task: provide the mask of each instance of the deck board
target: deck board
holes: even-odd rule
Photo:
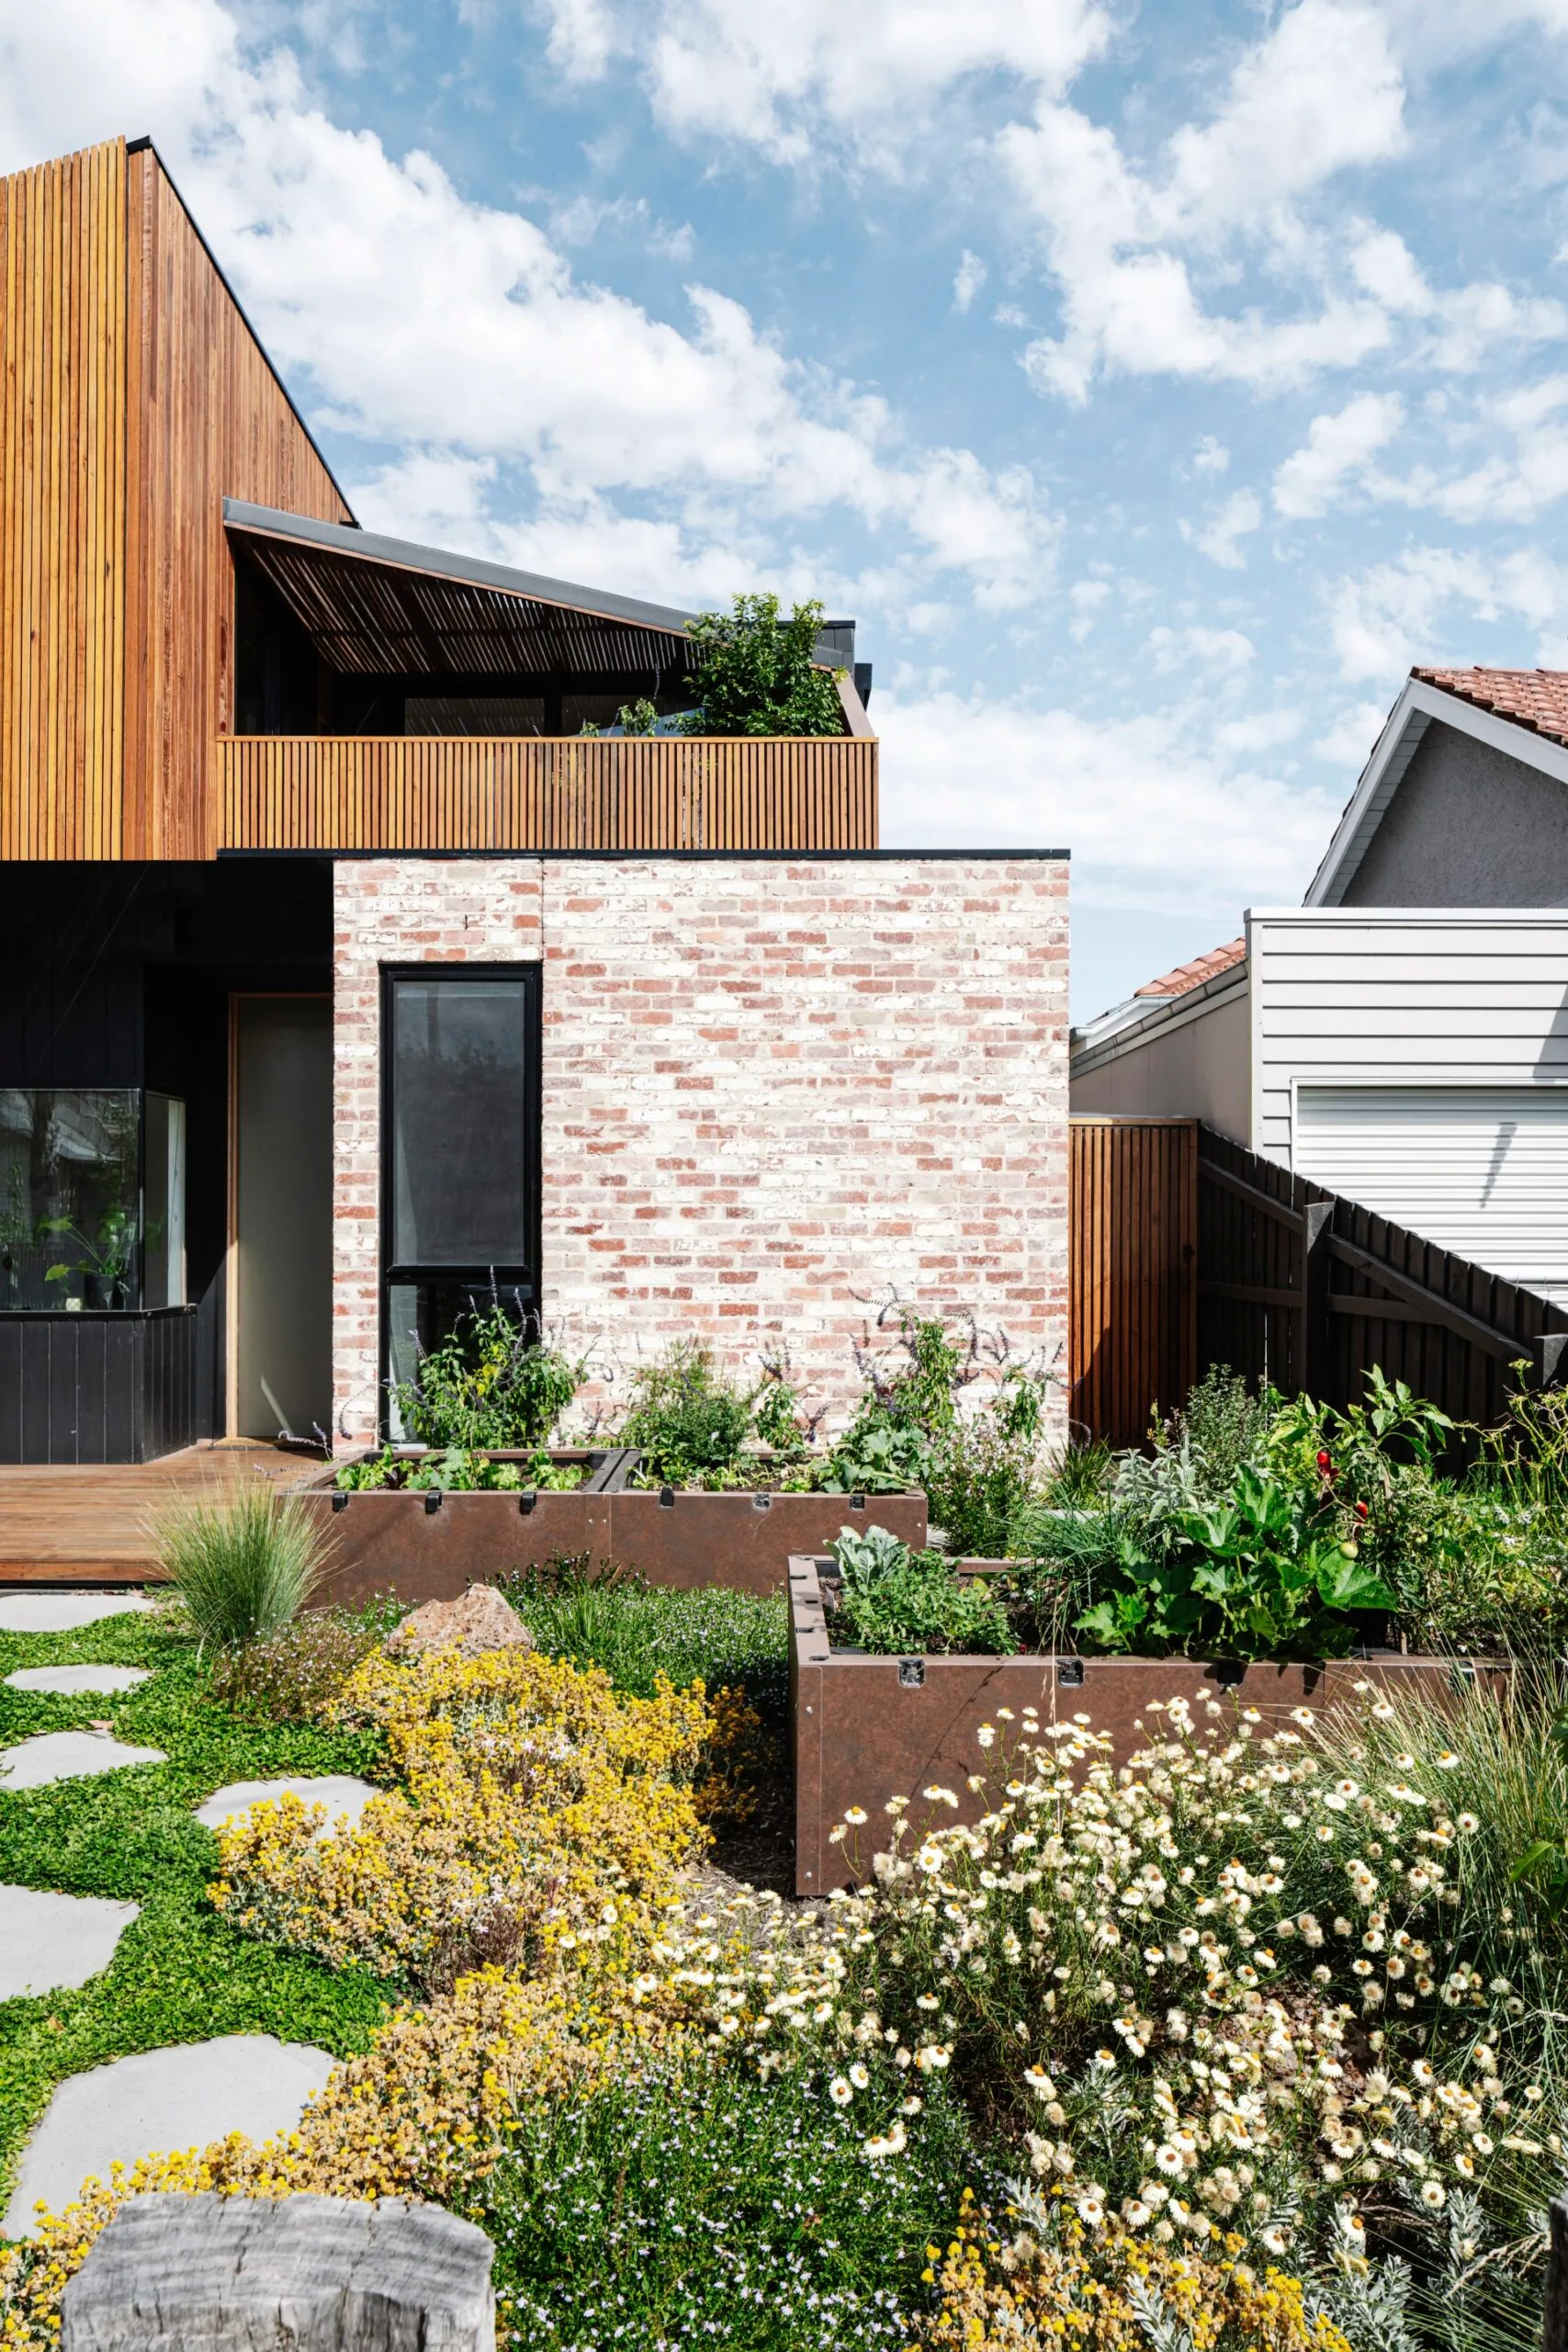
[[[157,1573],[153,1524],[161,1513],[182,1498],[221,1494],[258,1476],[291,1484],[313,1466],[308,1459],[267,1445],[209,1442],[141,1465],[0,1465],[0,1584],[75,1582],[138,1585]]]

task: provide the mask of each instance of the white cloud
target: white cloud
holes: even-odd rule
[[[370,446],[454,463],[467,543],[484,536],[487,465],[507,469],[510,510],[536,509],[528,535],[575,546],[668,550],[674,582],[731,568],[739,548],[776,576],[792,569],[801,520],[847,518],[874,537],[890,601],[917,600],[932,576],[957,570],[989,609],[1028,603],[1050,578],[1057,527],[1023,468],[993,474],[969,450],[913,443],[885,400],[795,361],[724,291],[692,283],[679,324],[576,275],[561,250],[524,214],[468,201],[428,154],[391,157],[372,132],[344,130],[310,104],[286,50],[252,59],[217,0],[142,0],[134,11],[107,13],[93,0],[58,0],[50,10],[15,16],[0,36],[0,167],[148,121],[276,356],[296,377],[308,370],[319,415]]]
[[[1221,746],[1208,696],[1196,695],[1160,711],[1125,719],[1096,720],[1070,711],[938,693],[920,695],[908,688],[877,697],[876,718],[883,743],[883,837],[890,845],[969,842],[1072,848],[1075,904],[1211,915],[1234,926],[1236,908],[1250,899],[1289,900],[1304,889],[1339,812],[1341,795],[1294,786]]]
[[[1110,15],[1090,0],[861,0],[847,9],[837,0],[795,0],[788,10],[760,8],[754,0],[537,0],[537,11],[549,24],[551,59],[579,80],[601,74],[616,52],[632,58],[645,79],[656,116],[670,131],[694,141],[744,141],[780,164],[815,165],[835,150],[895,169],[924,135],[935,112],[956,86],[974,77],[999,73],[1033,87],[1062,88],[1107,42]]]
[[[1201,526],[1193,526],[1184,519],[1180,524],[1181,535],[1218,566],[1236,571],[1245,568],[1246,557],[1239,544],[1243,537],[1259,529],[1263,517],[1262,504],[1255,491],[1242,488],[1232,494]]]
[[[1230,462],[1230,451],[1213,435],[1201,436],[1194,452],[1192,462],[1194,469],[1201,474],[1218,477],[1227,472]]]
[[[1359,775],[1380,735],[1388,715],[1388,705],[1375,701],[1367,701],[1341,709],[1326,730],[1309,746],[1314,756]]]
[[[1342,674],[1352,681],[1378,679],[1392,690],[1413,663],[1463,664],[1478,660],[1473,625],[1523,624],[1540,638],[1542,657],[1562,659],[1562,634],[1568,613],[1568,570],[1536,549],[1521,549],[1502,558],[1438,547],[1410,548],[1395,561],[1378,564],[1339,583],[1333,599],[1330,628]]]
[[[968,249],[964,249],[953,282],[953,297],[954,310],[964,314],[969,311],[976,297],[986,283],[987,272],[984,260]]]
[[[1048,266],[1061,288],[1065,332],[1032,345],[1026,362],[1038,387],[1080,401],[1100,369],[1224,378],[1261,387],[1292,383],[1322,367],[1353,365],[1389,340],[1382,306],[1325,286],[1305,314],[1279,318],[1252,306],[1233,316],[1205,311],[1190,272],[1237,243],[1295,280],[1303,270],[1303,241],[1293,208],[1338,171],[1394,157],[1404,146],[1403,83],[1378,12],[1343,0],[1301,0],[1235,65],[1224,101],[1207,123],[1183,125],[1168,142],[1156,175],[1144,177],[1127,162],[1111,132],[1064,104],[1042,101],[1032,125],[1010,124],[995,144],[1018,196],[1040,225]]]
[[[1273,478],[1272,501],[1275,511],[1289,520],[1321,517],[1335,503],[1344,485],[1363,470],[1371,458],[1397,433],[1404,422],[1404,403],[1397,395],[1360,394],[1336,414],[1321,414],[1312,421],[1306,443],[1283,461]]]
[[[1179,629],[1161,624],[1150,632],[1147,642],[1156,674],[1186,673],[1200,665],[1240,674],[1254,659],[1256,647],[1242,631],[1196,625]]]

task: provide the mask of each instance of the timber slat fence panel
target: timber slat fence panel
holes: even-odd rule
[[[1203,1127],[1198,1127],[1198,1357],[1203,1367],[1218,1362],[1291,1394],[1304,1391],[1342,1408],[1364,1398],[1366,1374],[1374,1364],[1458,1419],[1486,1424],[1500,1418],[1517,1359],[1529,1360],[1540,1378],[1568,1368],[1568,1311]]]
[[[1070,1121],[1069,1208],[1069,1412],[1073,1422],[1116,1446],[1137,1446],[1146,1435],[1155,1403],[1168,1410],[1184,1397],[1196,1376],[1197,1122],[1190,1120],[1142,1120],[1077,1117]]]
[[[818,851],[873,849],[878,845],[878,744],[874,739],[576,739],[272,736],[219,737],[212,749],[225,847],[238,849],[569,851],[711,850]]]

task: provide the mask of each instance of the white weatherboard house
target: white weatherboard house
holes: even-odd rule
[[[1237,1141],[1517,1283],[1568,1300],[1568,673],[1416,669],[1398,697],[1301,908],[1250,910],[1243,938],[1154,983],[1073,1034],[1070,1106],[1076,1114],[1197,1116]]]

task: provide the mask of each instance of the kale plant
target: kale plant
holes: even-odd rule
[[[873,1524],[862,1534],[846,1527],[830,1548],[840,1571],[840,1591],[837,1618],[853,1646],[881,1654],[906,1652],[1012,1653],[1019,1647],[1006,1611],[987,1581],[977,1577],[961,1581],[953,1563],[938,1552],[916,1553],[884,1528]]]

